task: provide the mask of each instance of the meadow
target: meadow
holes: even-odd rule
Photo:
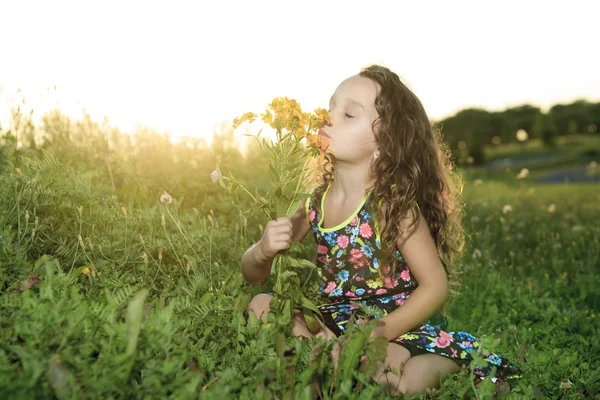
[[[272,279],[260,285],[247,285],[240,274],[241,254],[260,237],[265,217],[248,213],[244,200],[220,190],[209,177],[216,162],[239,175],[251,187],[265,188],[264,167],[251,150],[244,158],[223,137],[211,146],[169,143],[165,137],[146,133],[133,142],[86,121],[69,124],[70,135],[57,136],[46,148],[16,146],[9,133],[3,132],[0,184],[0,398],[131,398],[274,399],[309,398],[309,386],[316,375],[328,384],[332,373],[326,351],[318,364],[308,364],[309,353],[319,339],[278,341],[271,325],[263,325],[247,315],[246,307],[253,295],[270,290]],[[448,309],[450,330],[465,330],[480,338],[483,347],[508,357],[524,372],[509,392],[506,386],[496,396],[519,399],[600,399],[600,192],[598,184],[537,184],[528,178],[516,179],[519,170],[505,169],[501,179],[482,170],[463,170],[467,243],[459,262],[463,287]],[[471,375],[466,370],[445,381],[438,392],[414,398],[491,398],[495,389],[489,380],[474,388]],[[387,398],[380,387],[356,376],[322,389],[328,399]],[[47,124],[64,133],[65,120],[57,116]],[[308,237],[302,251],[307,259],[315,255]],[[314,290],[314,275],[303,275],[307,290]],[[121,144],[103,147],[108,137]],[[281,345],[287,350],[282,358]]]

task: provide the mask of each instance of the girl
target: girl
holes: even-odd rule
[[[320,184],[291,218],[278,218],[268,223],[260,241],[247,250],[242,259],[242,274],[249,283],[260,283],[268,278],[274,255],[290,247],[291,241],[301,241],[311,229],[317,242],[316,261],[321,282],[320,292],[327,303],[319,307],[325,319],[319,336],[330,338],[343,334],[350,316],[355,312],[359,323],[368,320],[352,302],[360,302],[381,310],[380,324],[373,332],[388,339],[386,366],[402,372],[400,376],[385,372],[382,364],[374,377],[393,394],[422,392],[439,387],[440,379],[469,366],[471,351],[479,351],[477,338],[465,332],[446,332],[447,322],[443,307],[456,283],[452,260],[462,247],[461,215],[457,198],[461,188],[455,182],[450,161],[439,132],[434,130],[420,101],[401,81],[397,75],[385,67],[374,65],[343,81],[330,99],[329,110],[331,121],[318,133],[328,140],[332,163],[321,174]],[[520,372],[503,357],[493,354],[480,354],[488,361],[488,367],[474,369],[477,382],[491,374],[492,367],[497,367],[496,384]],[[261,294],[252,299],[248,309],[266,323],[271,295]],[[299,310],[294,314],[292,332],[297,336],[312,337]]]

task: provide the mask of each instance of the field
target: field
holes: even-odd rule
[[[85,154],[46,152],[26,157],[4,151],[4,169],[0,177],[0,398],[216,398],[306,398],[312,377],[306,372],[309,354],[316,341],[287,340],[291,354],[283,370],[273,330],[244,315],[251,296],[269,290],[272,281],[254,287],[243,282],[238,266],[243,252],[260,237],[262,218],[244,213],[244,204],[212,187],[209,171],[178,164],[178,170],[190,177],[175,184],[172,203],[159,201],[163,192],[135,175],[130,159],[112,157],[111,179],[90,164],[72,162],[67,156],[85,158]],[[600,398],[600,199],[598,184],[540,185],[527,178],[515,179],[518,169],[501,177],[481,171],[465,172],[465,228],[469,238],[459,264],[463,273],[461,294],[449,306],[449,330],[465,330],[481,338],[483,346],[504,355],[520,366],[524,373],[509,393],[497,393],[508,398],[573,399]],[[445,381],[439,391],[427,398],[490,398],[493,392],[490,381],[476,388],[466,370]],[[354,391],[352,380],[336,383],[328,398],[386,398],[378,385],[367,382]],[[313,256],[310,237],[305,242],[307,259]],[[321,369],[325,383],[331,376],[331,368]],[[193,179],[199,186],[184,185]]]

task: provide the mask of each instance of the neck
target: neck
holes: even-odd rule
[[[372,186],[374,181],[370,173],[370,159],[362,163],[347,163],[335,161],[335,171],[334,176],[329,193],[332,193],[335,198],[343,200],[348,199],[353,199],[357,197],[362,197],[366,194],[366,190]]]

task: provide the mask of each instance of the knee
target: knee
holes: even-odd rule
[[[416,371],[407,364],[402,372],[396,390],[398,394],[400,394],[409,396],[415,394],[423,394],[429,389],[427,382],[425,382],[421,374]]]
[[[261,293],[253,297],[248,305],[248,310],[252,312],[257,318],[261,318],[265,324],[267,321],[267,315],[270,310],[270,302],[273,296],[265,293]]]

